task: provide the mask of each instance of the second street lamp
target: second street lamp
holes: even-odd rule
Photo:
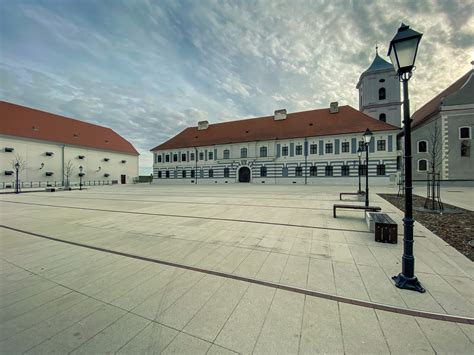
[[[422,34],[411,29],[406,25],[402,23],[397,33],[391,41],[388,54],[400,80],[403,84],[404,142],[405,180],[405,214],[403,219],[404,227],[404,250],[402,258],[402,272],[393,278],[395,282],[395,286],[402,289],[414,290],[423,293],[425,290],[420,283],[414,273],[414,267],[415,263],[413,253],[413,227],[414,221],[413,217],[412,194],[412,167],[411,144],[411,121],[409,108],[408,81],[411,77],[414,66],[419,44]]]
[[[365,206],[368,207],[369,205],[369,193],[368,180],[368,176],[369,168],[368,170],[369,164],[369,158],[368,153],[369,149],[369,145],[372,139],[373,135],[371,131],[367,128],[363,135],[364,145],[366,153],[366,165],[365,163],[366,169],[365,168],[366,178],[366,191]]]
[[[359,194],[363,194],[363,192],[361,189],[361,160],[362,150],[360,146],[357,151],[359,161],[358,170],[358,189],[357,193]]]

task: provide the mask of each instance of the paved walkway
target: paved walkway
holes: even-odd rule
[[[401,271],[402,242],[396,245],[375,243],[365,224],[362,212],[342,211],[337,219],[332,218],[332,206],[338,198],[340,187],[220,186],[161,186],[137,185],[96,187],[88,190],[0,196],[1,224],[21,231],[0,228],[1,258],[0,348],[7,353],[31,352],[136,353],[159,351],[166,353],[390,353],[472,353],[474,337],[472,325],[401,314],[280,289],[280,284],[351,299],[391,306],[404,310],[414,310],[474,318],[473,263],[417,223],[415,229],[416,274],[428,291],[424,295],[394,288],[391,277]],[[110,253],[118,252],[246,278],[248,282]],[[370,197],[401,224],[401,212],[376,196]],[[68,244],[39,237],[35,234],[80,244]],[[277,287],[260,285],[260,281],[271,283]]]

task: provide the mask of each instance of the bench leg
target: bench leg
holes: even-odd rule
[[[336,209],[337,208],[333,207],[333,218],[336,218]]]

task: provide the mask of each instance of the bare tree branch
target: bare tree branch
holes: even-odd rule
[[[26,160],[21,156],[19,154],[15,154],[14,158],[11,160],[11,164],[12,168],[16,170],[18,165],[18,173],[22,172],[23,171],[27,168]]]
[[[72,175],[75,168],[74,163],[70,160],[65,164],[64,169],[64,173],[66,180],[66,187],[69,187],[70,182],[69,179]]]

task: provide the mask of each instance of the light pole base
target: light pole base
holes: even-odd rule
[[[417,277],[409,278],[408,278],[401,273],[399,275],[391,277],[395,282],[395,286],[401,289],[406,289],[416,291],[421,293],[425,293],[426,291],[418,280]]]

